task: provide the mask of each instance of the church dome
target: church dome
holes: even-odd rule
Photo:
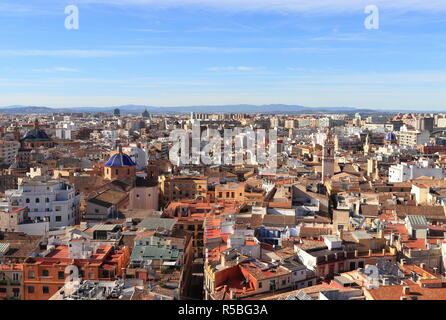
[[[384,140],[389,141],[395,141],[397,140],[395,134],[390,132],[391,133],[387,133],[385,136]]]
[[[23,140],[28,141],[34,140],[35,141],[48,141],[52,140],[47,134],[44,130],[36,128],[28,131],[23,139]]]
[[[52,141],[52,140],[43,129],[40,129],[39,124],[37,118],[34,124],[34,128],[28,131],[22,140],[25,141]]]
[[[149,118],[150,117],[150,113],[147,111],[147,107],[144,111],[143,113],[142,111],[142,117],[145,118]]]
[[[136,166],[136,165],[132,159],[127,155],[123,153],[117,153],[110,157],[110,158],[105,165],[105,167],[119,167]]]

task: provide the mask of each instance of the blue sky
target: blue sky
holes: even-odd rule
[[[43,105],[59,107],[84,106],[111,106],[125,104],[140,104],[157,106],[284,103],[318,107],[351,106],[383,109],[446,110],[446,0],[403,0],[191,0],[2,0],[0,9],[0,105]],[[379,8],[380,22],[378,31],[364,28],[364,7],[373,4]],[[66,5],[76,5],[79,9],[79,30],[67,30],[64,25]]]

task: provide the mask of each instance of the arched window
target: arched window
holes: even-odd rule
[[[30,199],[28,198],[24,201],[26,201],[26,203],[30,203]]]
[[[40,203],[40,199],[38,198],[36,198],[35,201],[36,203]]]

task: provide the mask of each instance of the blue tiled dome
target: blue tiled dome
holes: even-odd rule
[[[128,155],[122,153],[118,153],[116,154],[115,154],[111,157],[110,158],[105,165],[107,167],[119,167],[132,166],[136,166],[136,165],[133,161]]]
[[[393,133],[387,133],[384,139],[384,140],[391,141],[395,141],[397,140],[395,134]]]

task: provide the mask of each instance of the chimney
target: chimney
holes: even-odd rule
[[[384,256],[386,252],[386,250],[384,247],[382,250],[382,255]]]
[[[368,251],[368,255],[371,256],[372,255],[372,251],[370,248]]]
[[[425,267],[425,263],[420,263],[420,269],[421,267],[424,271]]]
[[[403,286],[403,295],[406,296],[410,294],[410,287],[406,286]]]
[[[358,250],[355,250],[354,252],[354,256],[357,257],[358,257]]]

